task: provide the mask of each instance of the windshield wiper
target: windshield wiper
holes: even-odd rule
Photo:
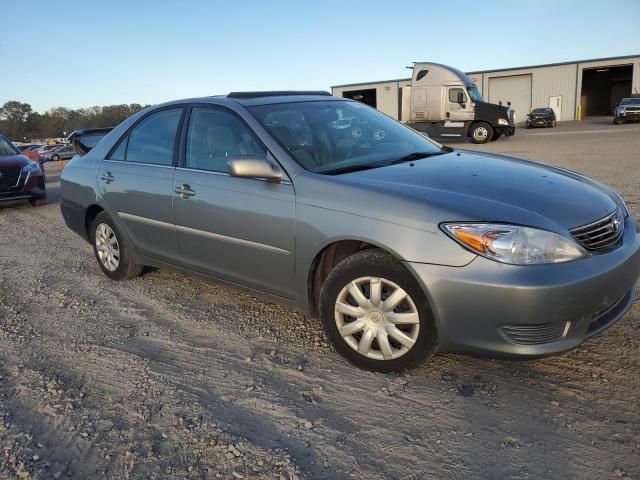
[[[449,152],[443,148],[442,150],[434,152],[413,152],[404,156],[389,162],[385,165],[393,165],[413,161],[430,157],[444,154]]]
[[[325,170],[319,170],[315,172],[330,175],[334,175],[353,172],[377,168],[384,165],[378,164],[369,164],[363,163],[365,164],[359,164],[351,165]]]

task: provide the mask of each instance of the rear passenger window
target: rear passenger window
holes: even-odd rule
[[[116,149],[111,153],[110,160],[124,160],[131,162],[171,166],[177,130],[182,112],[181,108],[161,111],[148,116],[132,129],[128,136],[122,139]]]
[[[230,112],[221,109],[209,108],[193,108],[190,116],[186,144],[186,167],[196,169],[227,173],[227,162],[230,157],[247,156],[266,156],[266,150],[259,142],[247,126],[236,116]]]

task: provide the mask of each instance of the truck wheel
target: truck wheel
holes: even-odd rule
[[[493,129],[488,123],[484,122],[479,122],[472,125],[469,134],[471,142],[475,144],[483,144],[488,142],[493,136]]]
[[[491,141],[495,141],[501,137],[503,133],[496,131],[495,130],[491,138]]]

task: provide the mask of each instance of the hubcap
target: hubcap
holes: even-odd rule
[[[480,127],[476,129],[475,128],[474,135],[475,139],[478,140],[483,140],[487,138],[488,136],[488,130],[484,127]]]
[[[120,254],[119,245],[116,235],[109,225],[102,223],[96,228],[95,241],[95,245],[98,256],[101,263],[107,270],[113,272],[119,267]]]
[[[362,277],[351,282],[342,289],[337,298],[334,311],[336,324],[343,339],[350,347],[367,357],[378,360],[389,360],[398,358],[407,353],[415,344],[420,328],[418,311],[414,302],[406,291],[391,281],[378,277]]]

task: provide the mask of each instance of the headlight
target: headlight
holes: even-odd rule
[[[507,120],[503,118],[499,118],[497,124],[498,122],[498,125],[508,126],[509,125],[508,120]]]
[[[37,162],[30,161],[29,163],[22,168],[22,172],[27,173],[38,171],[40,170],[40,166]]]
[[[512,225],[473,223],[448,223],[442,225],[443,230],[455,240],[465,247],[487,258],[508,264],[521,265],[556,263],[571,261],[589,256],[588,252],[571,239],[548,231],[527,227]]]

